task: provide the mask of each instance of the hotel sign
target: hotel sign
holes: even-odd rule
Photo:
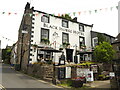
[[[84,33],[80,31],[73,30],[68,28],[59,27],[54,25],[49,25],[51,24],[44,23],[43,26],[44,27],[51,29],[59,30],[65,32],[71,33],[84,36]]]

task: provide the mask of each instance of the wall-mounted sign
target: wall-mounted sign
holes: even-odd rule
[[[84,36],[84,33],[80,31],[72,30],[68,28],[58,27],[60,26],[51,25],[47,23],[44,23],[43,26],[44,27],[51,29],[59,30],[62,31],[75,34]]]
[[[98,73],[98,66],[96,65],[91,65],[91,71],[93,71],[93,73]]]
[[[71,67],[66,67],[66,78],[71,78]]]
[[[111,77],[115,77],[115,73],[114,72],[110,72],[109,74]]]

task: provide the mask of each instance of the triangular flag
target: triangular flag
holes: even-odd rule
[[[67,14],[70,15],[70,13]]]
[[[74,17],[76,13],[77,12],[73,12]]]
[[[45,14],[48,16],[49,16],[49,14]]]
[[[52,16],[55,16],[55,14],[52,14]],[[48,17],[48,14],[47,15]]]
[[[102,11],[102,9],[98,9],[101,11]]]
[[[107,9],[109,8],[105,8],[105,11],[109,10]]]
[[[95,13],[97,13],[97,10],[95,10]]]
[[[86,11],[84,11],[84,14],[86,14]]]
[[[12,14],[10,13],[9,11],[8,15]]]
[[[113,8],[114,7],[110,7],[111,12]]]
[[[118,9],[118,6],[115,7]]]
[[[5,12],[2,12],[2,14],[5,14]]]
[[[17,13],[13,13],[16,15],[17,15]]]
[[[31,17],[32,15],[30,12],[29,16]]]
[[[60,13],[58,13],[58,16],[60,16]]]
[[[38,13],[34,14],[37,16],[38,16]]]
[[[89,11],[90,15],[92,11]]]
[[[82,12],[78,12],[79,16],[81,13]]]

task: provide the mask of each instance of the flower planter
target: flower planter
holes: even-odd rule
[[[78,88],[83,86],[83,82],[82,81],[78,79],[79,80],[75,79],[77,80],[72,80],[72,87]]]

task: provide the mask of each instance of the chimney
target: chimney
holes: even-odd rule
[[[25,10],[30,9],[30,3],[28,1],[25,7]]]
[[[77,17],[76,17],[72,19],[74,20],[73,21],[77,22]]]

